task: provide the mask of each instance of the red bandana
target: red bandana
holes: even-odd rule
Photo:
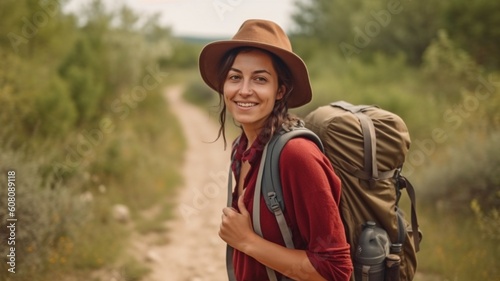
[[[260,159],[265,144],[262,140],[262,136],[260,134],[257,138],[252,144],[250,148],[247,151],[248,140],[245,134],[243,132],[238,139],[237,138],[233,144],[232,155],[233,155],[232,164],[232,170],[235,175],[236,179],[239,179],[240,169],[242,161],[248,161],[251,167],[255,167],[256,161]]]

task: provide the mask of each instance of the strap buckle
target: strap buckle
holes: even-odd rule
[[[279,201],[278,203],[277,197],[275,192],[268,192],[268,194],[267,195],[270,200],[270,206],[273,211],[279,210],[280,208]]]

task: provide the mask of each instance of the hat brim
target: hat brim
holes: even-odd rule
[[[199,61],[199,67],[200,73],[203,79],[208,86],[218,92],[219,87],[218,83],[219,64],[225,53],[232,49],[240,47],[254,47],[266,50],[276,55],[281,58],[283,62],[287,65],[292,75],[293,87],[288,103],[288,108],[295,108],[304,105],[311,101],[312,95],[312,90],[310,84],[308,72],[305,64],[301,58],[295,54],[286,50],[268,44],[251,41],[241,40],[226,40],[222,41],[216,41],[209,44],[204,47],[200,54]]]

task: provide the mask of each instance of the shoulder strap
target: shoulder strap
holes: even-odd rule
[[[322,143],[318,136],[311,131],[303,127],[298,127],[288,131],[281,130],[274,135],[264,148],[257,178],[254,196],[253,215],[253,226],[256,233],[262,236],[260,220],[260,194],[263,194],[267,207],[275,215],[286,246],[289,248],[294,248],[292,236],[285,219],[283,213],[285,207],[283,202],[282,189],[279,173],[279,159],[283,148],[290,139],[298,137],[303,137],[312,141],[324,152]],[[228,245],[226,251],[226,265],[229,281],[235,281],[234,269],[232,261],[233,252],[233,248]],[[229,168],[227,197],[227,206],[232,207],[232,171],[230,166]],[[271,269],[266,267],[267,274],[271,281],[277,280],[276,273]]]
[[[260,220],[260,203],[261,185],[260,183],[262,179],[263,169],[260,168],[257,177],[256,182],[256,186],[254,191],[253,206],[253,212],[252,216],[253,220],[253,226],[254,230],[259,236],[263,237]],[[270,281],[277,281],[277,277],[275,271],[270,268],[266,266],[266,271]],[[262,159],[265,159],[267,154],[268,150],[269,143],[267,143],[263,150]],[[263,164],[261,159],[261,168]],[[281,230],[281,223],[280,228]],[[286,221],[285,224],[286,226]]]
[[[319,147],[322,152],[324,152],[323,144],[317,135],[308,129],[300,127],[287,132],[282,130],[273,137],[268,144],[266,157],[263,156],[261,161],[260,170],[263,170],[262,185],[262,193],[266,202],[268,209],[272,212],[277,203],[284,212],[285,208],[283,201],[282,188],[279,173],[279,161],[282,150],[288,141],[293,138],[300,137],[306,138],[314,142]],[[257,181],[258,185],[261,181]]]
[[[232,180],[233,176],[232,171],[232,165],[236,153],[235,149],[239,142],[241,136],[239,136],[235,141],[233,144],[232,149],[231,161],[229,167],[228,177],[227,196],[227,207],[232,207],[232,195],[233,185]],[[226,246],[226,266],[228,278],[229,281],[236,281],[232,258],[233,260],[233,253],[234,249],[228,244]]]
[[[279,161],[282,149],[290,139],[297,137],[303,137],[312,140],[324,152],[323,146],[318,136],[311,131],[303,127],[299,127],[287,132],[283,130],[277,133],[268,143],[264,149],[259,169],[254,193],[253,214],[253,223],[254,229],[261,237],[262,235],[260,220],[260,197],[262,193],[269,210],[274,214],[284,241],[287,248],[295,248],[294,245],[291,232],[286,222],[283,212],[285,208],[282,193],[281,181],[279,171]],[[275,271],[267,267],[266,268],[269,280],[273,281],[277,280]]]
[[[420,245],[421,238],[420,234],[416,208],[416,197],[414,188],[408,179],[403,176],[399,176],[399,184],[400,184],[402,188],[406,188],[408,195],[410,199],[411,209],[411,228],[412,228],[414,244],[417,253],[420,249],[419,245]]]
[[[229,281],[236,281],[233,264],[233,253],[234,249],[228,244],[226,246],[226,267]],[[232,174],[231,166],[230,164],[228,176],[227,198],[227,206],[230,207],[232,206],[232,179],[233,175]],[[231,163],[232,163],[234,156],[233,154],[231,161]]]

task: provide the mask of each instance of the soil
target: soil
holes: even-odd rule
[[[229,150],[225,151],[221,140],[213,143],[218,131],[218,126],[214,121],[209,119],[209,115],[198,108],[186,102],[182,97],[182,87],[176,86],[167,89],[165,95],[171,109],[181,124],[187,144],[187,149],[182,170],[184,183],[179,192],[175,209],[175,217],[166,223],[169,231],[165,233],[167,242],[162,245],[141,245],[151,268],[151,273],[141,280],[146,281],[216,281],[227,280],[225,265],[225,243],[219,238],[218,233],[222,209],[226,203],[226,185],[229,163]]]

